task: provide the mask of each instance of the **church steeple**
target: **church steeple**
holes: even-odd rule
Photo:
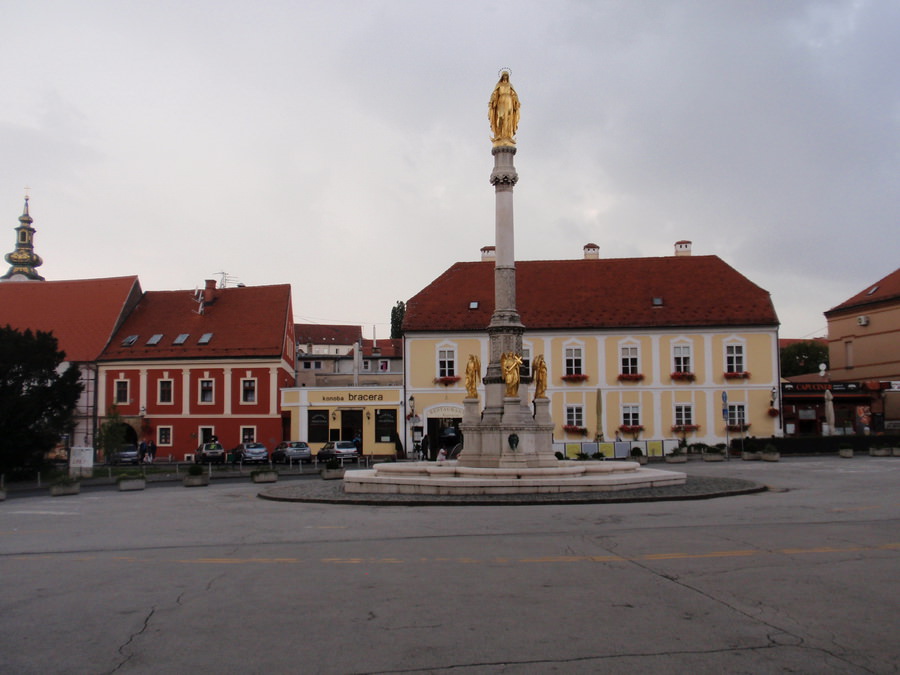
[[[33,239],[35,231],[32,225],[33,220],[29,213],[29,197],[26,196],[23,214],[19,218],[19,225],[16,229],[17,236],[15,250],[5,255],[5,259],[11,266],[6,274],[2,276],[0,280],[29,280],[41,281],[45,279],[37,273],[36,268],[43,264],[41,257],[34,252]]]

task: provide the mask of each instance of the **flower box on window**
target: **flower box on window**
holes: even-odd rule
[[[587,428],[582,426],[574,425],[563,425],[562,429],[565,433],[578,434],[585,436],[587,435]]]
[[[692,372],[676,371],[670,374],[670,379],[678,381],[694,381],[696,377],[695,373]]]
[[[749,379],[751,375],[749,371],[741,371],[737,372],[726,372],[722,374],[726,380],[745,379]]]
[[[744,424],[728,424],[727,427],[728,431],[737,432],[747,431],[751,426],[748,422]]]
[[[644,430],[643,425],[623,425],[618,426],[619,431],[623,433],[638,433]]]
[[[639,373],[620,373],[617,379],[620,381],[640,381],[644,379],[644,375]]]
[[[562,380],[568,382],[585,382],[588,378],[588,374],[579,373],[577,374],[566,374],[561,377]]]
[[[434,379],[434,384],[440,384],[438,385],[448,386],[456,383],[462,379],[458,376],[442,376]]]
[[[679,433],[699,431],[701,425],[694,424],[675,424],[677,425],[672,425],[671,430],[674,432],[681,432]]]

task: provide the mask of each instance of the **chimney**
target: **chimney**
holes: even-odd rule
[[[680,240],[675,243],[675,247],[674,256],[692,256],[691,250],[692,242],[689,240]]]
[[[205,287],[203,293],[203,301],[205,305],[212,304],[215,298],[216,282],[215,280],[205,280]]]
[[[587,260],[595,260],[599,259],[599,246],[593,243],[588,243],[583,247],[584,259]]]
[[[481,261],[492,261],[496,259],[496,246],[484,246],[481,250]]]

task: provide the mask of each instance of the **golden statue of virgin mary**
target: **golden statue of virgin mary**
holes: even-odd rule
[[[519,120],[520,103],[517,95],[509,80],[510,75],[509,71],[504,70],[492,93],[489,103],[489,110],[488,115],[493,135],[492,142],[494,147],[501,146],[515,146],[515,135]]]

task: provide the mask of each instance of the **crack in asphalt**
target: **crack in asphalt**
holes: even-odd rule
[[[136,632],[131,634],[125,642],[118,647],[117,653],[124,657],[109,673],[115,673],[128,663],[134,657],[133,652],[125,656],[125,651],[131,643],[147,630],[150,622],[156,611],[155,605],[145,617],[140,629]]]

